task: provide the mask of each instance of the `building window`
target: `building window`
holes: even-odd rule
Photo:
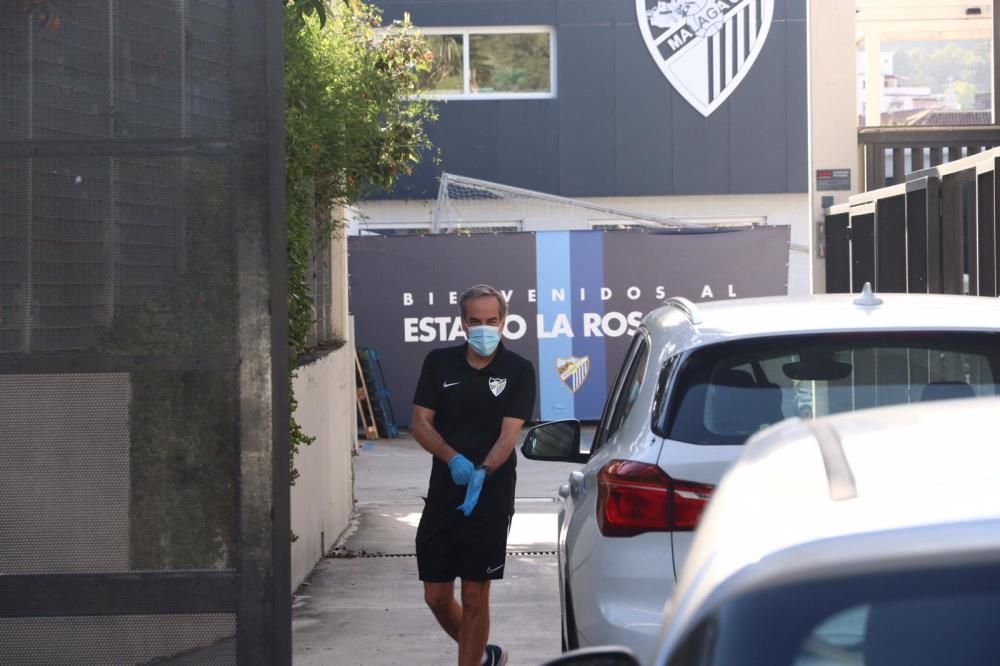
[[[464,234],[497,233],[518,232],[522,230],[522,221],[476,221],[474,222],[462,221],[442,225],[440,233]]]
[[[429,235],[431,233],[429,225],[425,225],[417,227],[395,226],[389,226],[371,225],[365,227],[359,231],[359,235],[374,236],[374,235],[387,236]]]
[[[555,33],[550,27],[505,26],[484,28],[420,28],[434,56],[428,71],[420,73],[421,84],[431,97],[449,99],[552,98],[556,96]]]
[[[591,230],[606,231],[625,230],[655,228],[659,226],[658,224],[633,220],[617,219],[604,219],[600,220],[588,220]]]
[[[480,221],[471,221],[447,222],[442,224],[438,233],[443,234],[466,234],[499,233],[518,232],[522,231],[523,223],[519,220],[484,220]],[[402,223],[373,223],[366,221],[356,231],[356,235],[369,236],[377,235],[386,236],[433,235],[431,223],[416,222]]]

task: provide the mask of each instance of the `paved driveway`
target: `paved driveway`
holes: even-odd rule
[[[326,665],[387,666],[401,664],[452,664],[457,658],[457,648],[436,623],[422,599],[422,587],[417,577],[413,542],[432,459],[410,438],[365,443],[355,462],[355,494],[357,501],[354,523],[329,557],[323,560],[295,596],[293,607],[294,662],[297,666]],[[491,642],[503,643],[510,651],[510,665],[536,665],[560,653],[560,628],[556,548],[557,489],[575,466],[532,462],[519,459],[516,513],[510,535],[505,579],[493,585]]]

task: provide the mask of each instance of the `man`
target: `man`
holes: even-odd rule
[[[522,426],[532,415],[535,398],[535,372],[530,362],[505,348],[501,341],[508,306],[499,291],[487,285],[477,285],[464,292],[460,299],[461,324],[468,340],[466,344],[431,351],[425,359],[415,394],[412,428],[415,439],[434,457],[426,504],[417,530],[416,547],[419,577],[424,584],[425,601],[444,630],[458,643],[458,666],[502,665],[507,661],[505,649],[489,643],[489,582],[503,578],[507,536],[514,508],[516,455],[514,451]],[[455,601],[454,578],[461,578],[461,602]]]

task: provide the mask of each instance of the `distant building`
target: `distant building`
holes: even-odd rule
[[[361,202],[350,232],[369,234],[430,233],[441,172],[563,197],[585,200],[600,206],[711,226],[739,221],[791,227],[787,289],[794,294],[809,294],[814,272],[814,216],[820,209],[814,174],[816,167],[846,169],[851,175],[843,192],[822,192],[827,198],[848,196],[861,180],[856,165],[856,129],[849,89],[818,101],[809,81],[850,81],[853,64],[827,51],[810,53],[808,14],[824,12],[823,32],[834,22],[841,36],[853,32],[854,13],[820,0],[768,0],[720,3],[715,0],[648,0],[644,3],[586,3],[586,12],[555,0],[375,0],[388,23],[407,14],[429,39],[444,42],[463,58],[436,87],[439,119],[429,130],[441,160],[426,160],[388,196]],[[460,226],[463,232],[623,228],[631,225],[595,212],[590,219],[561,220],[557,215],[522,214],[496,200],[477,201],[477,217]],[[704,34],[666,38],[695,15]],[[836,133],[836,139],[810,150],[818,118],[823,131]],[[518,70],[532,72],[531,89],[508,84]],[[488,93],[468,82],[490,81]],[[685,85],[703,86],[707,90],[684,90]],[[698,107],[699,95],[711,101]]]

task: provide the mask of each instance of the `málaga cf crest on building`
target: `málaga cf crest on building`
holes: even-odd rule
[[[649,51],[669,82],[690,104],[706,117],[718,109],[739,85],[753,66],[765,42],[773,17],[773,0],[636,0],[639,26]]]

